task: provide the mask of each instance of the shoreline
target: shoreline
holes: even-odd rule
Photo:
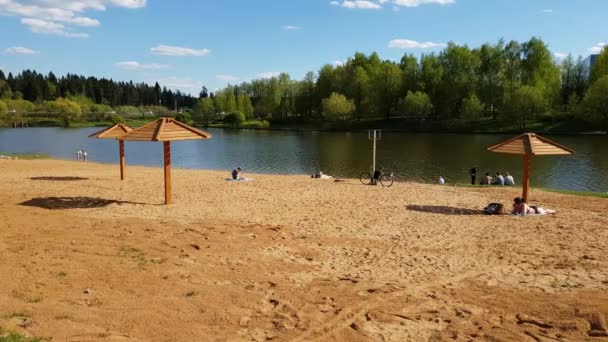
[[[448,188],[450,187],[480,189],[486,189],[490,188],[501,189],[520,189],[521,185],[511,186],[477,185],[473,186],[465,182],[451,183],[440,185],[433,182],[423,182],[419,180],[412,180],[400,181],[396,178],[395,183],[409,183],[423,185],[435,185]],[[536,190],[586,197],[608,198],[608,192],[596,191],[586,191],[552,188],[532,187],[532,190]],[[64,159],[42,154],[29,153],[25,154],[15,153],[4,153],[4,155],[14,158],[6,160],[48,160],[68,162],[73,162],[79,164],[84,163],[71,159]],[[251,173],[247,172],[248,175],[271,176],[290,176],[306,178],[311,178],[311,174],[289,173]],[[229,178],[231,170],[192,168],[187,168],[173,167],[173,170],[184,170],[193,171],[225,173],[227,178]],[[130,164],[127,162],[126,167],[127,171],[131,167],[162,169],[162,165],[154,166],[156,165]],[[109,162],[88,161],[84,164],[94,164],[107,166],[111,165],[117,167],[119,165]],[[340,178],[332,178],[331,181],[338,179],[347,180],[359,183],[359,178]],[[22,154],[25,157],[21,158]]]

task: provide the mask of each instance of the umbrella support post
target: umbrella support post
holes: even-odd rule
[[[119,146],[120,166],[120,174],[121,180],[124,180],[125,178],[125,155],[124,142],[123,140],[119,140]]]
[[[171,204],[171,161],[170,142],[168,141],[163,142],[164,146],[164,170],[165,192],[165,204],[167,205]]]
[[[531,157],[528,153],[524,157],[524,164],[523,185],[523,194],[522,196],[524,203],[528,203],[529,194],[530,182],[530,173]]]

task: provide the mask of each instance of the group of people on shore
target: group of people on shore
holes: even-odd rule
[[[80,161],[87,161],[88,159],[88,153],[84,150],[81,147],[77,152],[77,160]]]
[[[507,171],[504,175],[500,172],[496,172],[495,177],[491,177],[490,173],[486,173],[479,181],[479,185],[491,185],[510,186],[515,186],[515,181],[512,175],[510,175]],[[472,185],[476,185],[477,176],[479,169],[478,167],[474,167],[469,170]]]

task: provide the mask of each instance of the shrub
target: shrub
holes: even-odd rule
[[[407,115],[414,116],[420,115],[425,116],[431,114],[433,107],[429,96],[424,92],[419,91],[415,92],[408,91],[407,96],[400,101],[400,108],[403,113]]]
[[[245,116],[242,112],[238,111],[234,111],[229,114],[225,116],[224,121],[225,123],[229,124],[234,128],[240,127],[241,125],[245,120]]]
[[[322,103],[323,107],[323,112],[326,118],[333,121],[338,120],[344,120],[348,119],[349,115],[355,110],[355,105],[353,101],[354,100],[350,100],[343,95],[333,92],[329,98],[324,99]]]
[[[475,94],[471,94],[470,96],[464,99],[461,108],[461,113],[464,119],[469,120],[477,120],[481,118],[485,110],[485,106],[479,99]]]
[[[185,124],[191,124],[192,122],[192,118],[190,114],[188,113],[178,113],[175,118],[176,120]]]
[[[113,113],[106,116],[108,120],[114,124],[117,124],[124,123],[124,119],[121,115]]]

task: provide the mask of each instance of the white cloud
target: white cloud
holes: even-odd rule
[[[71,38],[87,38],[89,35],[86,33],[77,32],[73,32],[67,31],[64,25],[54,22],[38,19],[26,18],[22,18],[21,23],[29,27],[30,31],[36,33],[44,34],[61,36]]]
[[[286,25],[282,27],[283,30],[288,31],[295,31],[302,30],[303,28],[299,26],[290,25]]]
[[[600,42],[588,49],[589,52],[593,54],[600,54],[608,44],[608,43],[604,42]]]
[[[447,5],[455,3],[455,0],[372,0],[345,0],[339,1],[335,0],[330,2],[331,5],[336,6],[348,8],[367,9],[382,9],[384,4],[392,4],[393,11],[398,11],[400,7],[417,7],[423,5],[432,4]]]
[[[270,78],[277,77],[282,73],[279,72],[264,72],[256,74],[256,77],[259,78],[266,79]]]
[[[420,42],[412,40],[406,39],[396,39],[389,41],[388,48],[409,49],[424,49],[444,47],[447,45],[445,43],[425,42]]]
[[[33,55],[40,54],[40,51],[35,50],[24,47],[18,46],[16,47],[11,47],[6,49],[5,52],[9,54]]]
[[[337,60],[333,62],[333,65],[336,66],[341,66],[345,64],[345,61],[341,60]]]
[[[198,56],[204,56],[208,55],[211,51],[207,49],[196,49],[185,47],[174,46],[164,45],[159,45],[150,49],[150,51],[154,54],[168,56],[177,56],[181,57]]]
[[[396,0],[392,1],[395,5],[405,7],[417,7],[421,5],[432,4],[447,5],[455,3],[455,0]]]
[[[99,20],[84,15],[84,12],[91,11],[105,11],[107,6],[111,6],[134,9],[145,7],[147,0],[0,0],[0,14],[12,16],[17,16],[21,18],[21,23],[29,27],[31,31],[35,33],[50,34],[73,38],[81,38],[89,36],[85,33],[73,32],[71,26],[86,27],[96,27],[100,26]]]
[[[546,13],[553,13],[553,10],[551,9],[545,9],[541,12]]]
[[[162,85],[170,89],[175,90],[179,90],[186,93],[191,94],[198,94],[204,84],[200,81],[195,80],[190,77],[167,77],[167,78],[156,80],[146,81],[146,83],[153,85],[157,82]]]
[[[565,59],[568,55],[567,53],[557,52],[555,52],[554,55],[556,59],[561,60]]]
[[[360,9],[380,9],[383,7],[379,4],[371,1],[365,0],[343,0],[341,4],[337,1],[333,1],[329,3],[335,6],[340,6],[345,8]]]
[[[230,82],[237,81],[241,78],[231,75],[216,75],[216,79],[223,81],[225,81]]]
[[[122,61],[124,62],[120,62],[116,63],[116,66],[123,69],[128,70],[140,71],[141,70],[158,70],[163,69],[169,67],[166,65],[153,63],[147,64],[140,63],[136,61]]]

